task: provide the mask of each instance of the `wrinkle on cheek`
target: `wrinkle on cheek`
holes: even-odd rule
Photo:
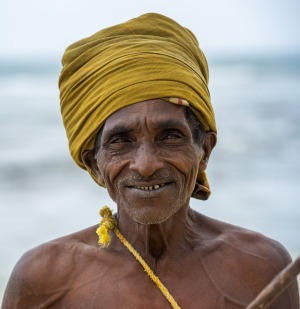
[[[118,156],[112,156],[108,154],[106,154],[98,157],[97,163],[98,165],[99,171],[104,181],[108,191],[112,198],[115,199],[112,197],[114,190],[118,188],[117,187],[115,182],[117,178],[122,171],[124,167],[126,164],[126,162]]]
[[[189,149],[182,154],[181,154],[184,158],[184,160],[179,167],[177,164],[177,170],[181,171],[181,172],[185,179],[185,188],[182,189],[184,190],[188,190],[191,195],[193,191],[196,181],[197,181],[198,169],[200,162],[203,156],[203,152],[202,147],[200,152],[200,148],[196,153],[193,149]],[[174,164],[176,164],[176,160],[174,158]]]

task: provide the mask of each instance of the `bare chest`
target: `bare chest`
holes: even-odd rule
[[[144,309],[172,308],[169,302],[159,289],[143,270],[141,266],[135,261],[132,263],[112,265],[108,267],[86,267],[80,271],[76,271],[65,283],[64,289],[58,289],[56,295],[54,292],[51,303],[43,308],[69,308],[76,309],[87,308],[94,309],[129,308],[133,309],[146,308]],[[184,263],[171,265],[158,272],[160,279],[167,288],[180,307],[184,309],[228,309],[245,308],[248,302],[253,298],[253,294],[239,291],[237,282],[240,282],[240,278],[235,278],[233,274],[229,274],[228,282],[232,281],[232,287],[236,286],[236,291],[229,287],[225,287],[218,282],[218,278],[211,272],[206,269],[200,261],[196,262],[191,258],[190,263],[193,267]]]

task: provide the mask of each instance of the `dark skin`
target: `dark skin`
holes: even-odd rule
[[[110,195],[118,207],[117,219],[120,231],[141,255],[169,290],[181,308],[224,309],[245,308],[279,271],[285,267],[291,260],[285,249],[278,243],[259,234],[209,218],[189,208],[189,201],[194,189],[197,171],[205,171],[212,150],[216,142],[216,135],[209,132],[201,148],[194,142],[190,126],[184,114],[184,108],[158,100],[151,102],[142,102],[123,108],[109,117],[103,128],[100,149],[96,154],[93,150],[85,152],[83,159],[86,165],[107,188]],[[20,308],[138,308],[172,308],[132,255],[112,233],[112,240],[108,249],[99,249],[95,232],[97,225],[87,229],[42,245],[26,253],[17,264],[9,281],[3,303],[2,309]],[[299,309],[298,283],[295,282],[268,308],[275,309]]]

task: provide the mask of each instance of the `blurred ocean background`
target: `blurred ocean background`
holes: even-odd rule
[[[191,204],[197,211],[224,221],[258,231],[281,242],[294,258],[300,254],[300,54],[284,54],[276,56],[261,55],[225,57],[215,56],[208,57],[210,68],[210,89],[218,126],[218,143],[212,155],[209,165],[208,174],[213,193],[210,199],[205,202],[192,200]],[[0,302],[7,281],[14,265],[25,251],[44,242],[98,223],[98,210],[102,205],[107,204],[114,207],[105,190],[98,187],[86,172],[79,169],[72,160],[68,152],[67,141],[60,114],[57,81],[60,69],[60,59],[55,57],[46,60],[9,58],[0,58],[0,102],[1,106],[0,119],[0,214]]]

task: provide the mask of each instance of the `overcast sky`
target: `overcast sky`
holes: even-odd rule
[[[122,22],[148,12],[156,12],[169,16],[190,29],[195,33],[204,51],[214,53],[225,53],[282,52],[300,53],[300,0],[161,0],[43,0],[2,0],[0,7],[0,24],[1,46],[0,55],[30,55],[61,54],[68,45],[105,27]]]

